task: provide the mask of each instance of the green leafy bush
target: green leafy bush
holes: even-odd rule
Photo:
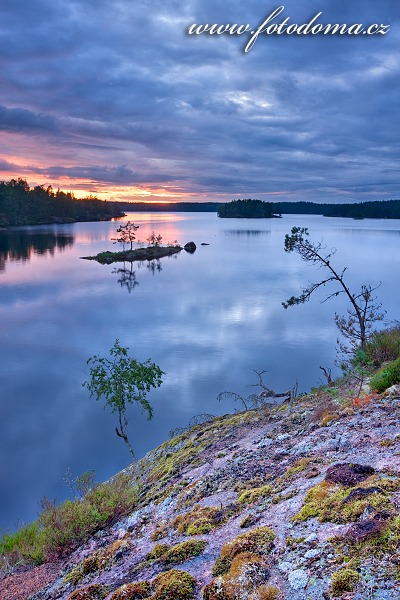
[[[373,334],[366,344],[365,351],[367,361],[371,362],[377,366],[378,366],[385,362],[395,360],[400,357],[400,324],[394,327],[373,333]]]
[[[138,497],[138,489],[132,486],[130,475],[120,474],[111,481],[100,485],[89,491],[83,499],[68,500],[58,506],[45,498],[42,502],[42,512],[37,521],[20,529],[12,534],[4,534],[0,539],[0,554],[7,558],[19,557],[25,562],[39,564],[49,559],[65,556],[85,541],[97,531],[104,527],[114,523],[127,514],[135,507]]]
[[[21,561],[30,564],[40,564],[44,561],[43,546],[43,532],[38,522],[35,522],[25,525],[19,529],[14,533],[7,533],[3,534],[0,540],[0,566],[2,561],[6,561],[10,565],[15,564]]]
[[[57,507],[45,499],[43,506],[43,511],[39,518],[44,532],[44,555],[50,558],[67,554],[86,540],[94,533],[100,529],[117,521],[128,513],[135,506],[138,496],[137,488],[132,487],[129,475],[119,475],[110,482],[100,485],[89,491],[83,500],[67,501]]]
[[[392,362],[383,368],[379,371],[371,378],[370,385],[371,389],[380,393],[385,391],[388,388],[395,384],[400,383],[400,357],[398,359]]]
[[[153,388],[159,387],[162,383],[162,377],[165,373],[154,363],[151,363],[149,358],[143,364],[128,355],[129,348],[121,346],[116,338],[114,345],[110,350],[111,359],[106,358],[95,355],[87,360],[87,364],[91,364],[89,379],[82,384],[96,400],[105,399],[105,405],[118,414],[118,426],[115,430],[117,435],[124,440],[133,460],[135,460],[135,454],[126,433],[128,422],[126,415],[127,405],[137,403],[147,415],[149,420],[153,418],[153,409],[147,398],[147,394]]]

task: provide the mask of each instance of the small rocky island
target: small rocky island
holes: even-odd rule
[[[139,248],[130,250],[115,252],[107,251],[101,252],[94,256],[81,257],[82,259],[91,260],[95,260],[101,264],[110,264],[116,262],[129,262],[151,260],[158,259],[178,253],[184,248],[178,245],[176,246],[151,246],[144,248]]]
[[[133,249],[133,245],[136,240],[136,232],[140,227],[129,221],[122,223],[117,230],[118,237],[110,239],[115,243],[119,243],[123,244],[123,250],[118,252],[105,251],[93,256],[80,257],[83,259],[90,260],[95,260],[101,264],[109,264],[117,262],[151,261],[155,260],[178,253],[183,249],[190,253],[196,252],[196,244],[192,241],[188,242],[183,248],[178,244],[177,240],[166,245],[161,245],[162,235],[156,235],[154,230],[147,239],[149,246]],[[125,245],[130,245],[129,249],[125,250]]]

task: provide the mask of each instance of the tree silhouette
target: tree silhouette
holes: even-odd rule
[[[136,238],[136,232],[140,225],[135,225],[133,222],[129,221],[124,225],[122,223],[117,230],[120,235],[116,238],[111,238],[114,243],[122,243],[125,250],[125,244],[130,244],[130,250],[134,249],[133,248],[133,244]]]

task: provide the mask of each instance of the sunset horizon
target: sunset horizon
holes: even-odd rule
[[[399,198],[398,173],[398,95],[399,67],[396,31],[400,17],[395,2],[365,3],[289,2],[278,9],[251,2],[244,7],[202,2],[179,7],[173,1],[150,12],[145,1],[132,5],[124,0],[115,7],[103,2],[95,7],[84,1],[68,6],[47,0],[34,3],[21,2],[13,8],[7,2],[0,8],[2,49],[1,53],[0,128],[1,143],[0,180],[22,177],[32,186],[43,185],[72,191],[77,198],[89,195],[116,201],[225,202],[237,198],[250,198],[342,203]],[[326,34],[326,22],[334,29]]]

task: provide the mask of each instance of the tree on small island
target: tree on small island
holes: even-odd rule
[[[252,199],[246,199],[244,200],[238,199],[222,205],[218,208],[218,216],[222,218],[273,218],[278,216],[273,211],[273,204],[268,202]]]
[[[128,221],[125,225],[121,224],[117,231],[120,235],[116,238],[110,238],[115,243],[123,243],[123,249],[125,249],[125,244],[130,244],[130,250],[132,251],[134,242],[136,238],[136,231],[138,230],[139,226],[130,221]]]
[[[136,402],[140,405],[143,412],[147,413],[148,420],[153,419],[153,409],[146,397],[151,388],[159,387],[162,383],[162,375],[165,374],[158,365],[147,360],[143,364],[128,356],[128,348],[122,347],[117,338],[113,346],[110,350],[111,359],[103,358],[96,355],[88,359],[87,364],[92,364],[90,371],[90,379],[81,384],[87,388],[91,396],[96,396],[96,401],[105,398],[105,406],[110,407],[112,412],[118,412],[118,425],[115,429],[117,436],[123,439],[134,461],[135,459],[134,452],[126,432],[128,421],[126,415],[127,405]]]
[[[162,241],[162,237],[160,234],[156,235],[154,231],[154,229],[151,234],[148,236],[147,241],[151,246],[156,246],[154,247],[160,246],[160,245]]]

